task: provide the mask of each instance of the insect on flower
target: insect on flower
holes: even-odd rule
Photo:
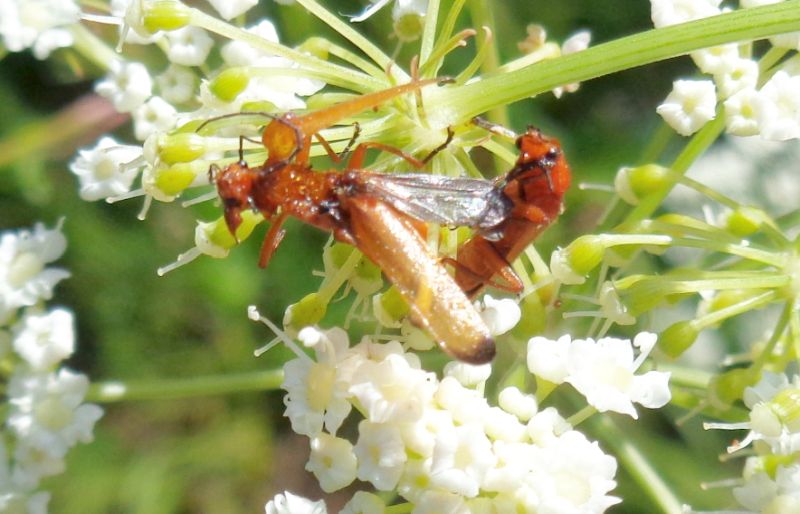
[[[522,292],[523,284],[510,265],[530,243],[563,212],[563,197],[570,184],[571,173],[558,140],[545,136],[537,128],[529,127],[525,133],[518,137],[506,129],[476,118],[475,123],[491,131],[515,138],[520,154],[514,166],[496,185],[495,194],[507,207],[504,219],[495,225],[477,233],[459,247],[455,263],[455,281],[471,299],[487,286],[493,286],[517,293]],[[497,276],[502,282],[494,281]]]
[[[290,216],[332,233],[337,240],[353,245],[379,266],[409,304],[412,321],[428,330],[444,350],[458,359],[474,363],[489,362],[495,354],[494,341],[479,314],[436,256],[431,254],[422,235],[426,225],[419,220],[449,221],[454,216],[463,224],[480,227],[499,224],[508,214],[493,200],[499,193],[492,182],[475,179],[451,179],[422,174],[388,175],[361,170],[366,149],[375,148],[394,153],[419,169],[450,142],[452,131],[445,143],[420,160],[396,148],[373,142],[360,143],[356,148],[344,172],[332,171],[314,172],[308,161],[311,136],[343,118],[377,106],[396,96],[414,91],[436,80],[415,82],[367,95],[303,116],[286,115],[274,118],[265,128],[262,140],[270,155],[262,166],[250,167],[243,159],[213,173],[224,208],[226,224],[233,235],[241,222],[241,210],[252,208],[263,214],[272,223],[262,246],[259,265],[265,267],[285,234],[280,225]]]

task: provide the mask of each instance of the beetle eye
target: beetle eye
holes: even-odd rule
[[[559,155],[559,151],[554,148],[552,148],[547,152],[546,157],[548,160],[555,161]]]
[[[518,137],[520,138],[517,138],[515,144],[517,148],[517,149],[521,149],[522,145],[522,137]]]

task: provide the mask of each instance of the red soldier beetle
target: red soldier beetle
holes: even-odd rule
[[[490,361],[495,353],[494,341],[479,314],[436,256],[431,255],[421,233],[426,213],[444,211],[443,222],[455,216],[473,226],[480,226],[488,220],[493,225],[506,218],[507,212],[496,209],[496,189],[490,181],[471,179],[449,179],[428,175],[386,175],[360,170],[367,148],[378,148],[398,155],[417,167],[421,167],[451,140],[453,133],[449,131],[447,140],[421,161],[396,148],[378,143],[362,143],[356,148],[345,172],[314,172],[307,161],[311,137],[340,119],[377,106],[390,99],[436,81],[419,81],[363,96],[304,116],[285,115],[272,119],[261,138],[270,155],[262,166],[250,168],[242,157],[222,170],[212,173],[224,207],[226,224],[233,235],[241,221],[241,210],[251,208],[261,213],[272,223],[263,243],[259,264],[265,268],[284,235],[281,225],[289,215],[332,233],[337,240],[353,245],[379,266],[409,304],[412,321],[426,329],[446,352],[463,361],[480,364]],[[457,199],[452,207],[442,209],[449,197]],[[465,199],[470,208],[465,210],[459,199]]]

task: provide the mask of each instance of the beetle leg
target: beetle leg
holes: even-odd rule
[[[288,213],[282,213],[272,218],[270,228],[265,236],[260,252],[259,262],[258,265],[262,268],[266,268],[271,258],[285,235],[285,230],[280,229],[282,225],[288,217]]]

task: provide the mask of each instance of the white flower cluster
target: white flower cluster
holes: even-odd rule
[[[76,2],[69,0],[0,0],[0,36],[6,49],[13,52],[31,49],[36,59],[46,59],[54,49],[71,46],[74,42],[74,38],[68,27],[79,20],[80,10]]]
[[[734,498],[746,509],[746,513],[769,513],[798,512],[800,505],[800,426],[800,375],[794,375],[791,379],[785,375],[765,371],[761,379],[755,386],[746,388],[743,399],[745,404],[750,410],[749,421],[741,423],[705,423],[707,429],[749,430],[747,437],[727,449],[732,453],[752,445],[755,456],[748,456],[744,469],[742,485],[733,489]]]
[[[680,80],[674,82],[672,91],[657,111],[676,132],[687,137],[715,118],[718,102],[722,103],[727,132],[739,136],[760,135],[763,139],[780,141],[800,138],[800,97],[796,94],[800,87],[800,61],[790,59],[770,70],[759,70],[759,63],[752,58],[752,44],[731,44],[695,51],[691,55],[698,68],[714,79]],[[720,0],[651,0],[652,19],[657,28],[715,15],[721,13]],[[770,38],[773,47],[800,51],[800,32]],[[746,8],[775,3],[782,0],[741,0],[741,7]]]
[[[66,271],[48,266],[65,251],[66,241],[59,227],[48,229],[38,223],[32,231],[7,232],[0,234],[0,357],[10,371],[5,389],[7,402],[0,442],[0,512],[22,512],[40,514],[47,512],[49,493],[37,490],[42,478],[64,472],[64,459],[68,450],[79,442],[91,442],[93,426],[103,413],[98,406],[83,403],[89,384],[86,376],[58,366],[73,353],[75,345],[72,313],[62,307],[44,311],[43,302],[51,298],[55,285],[69,275]]]
[[[277,111],[304,108],[306,103],[299,97],[313,94],[322,88],[323,82],[272,70],[289,70],[298,66],[292,60],[270,54],[243,41],[233,40],[221,45],[200,27],[188,26],[175,30],[149,34],[139,25],[138,10],[142,9],[142,0],[113,0],[110,6],[111,16],[85,15],[88,20],[123,25],[123,41],[127,44],[151,45],[153,51],[163,54],[169,65],[156,76],[142,63],[126,59],[122,54],[108,61],[108,75],[94,86],[97,93],[107,98],[119,112],[132,114],[134,137],[145,142],[143,146],[123,145],[105,136],[92,147],[81,150],[69,168],[79,178],[81,198],[90,201],[104,199],[111,201],[141,195],[161,201],[172,201],[187,187],[207,184],[209,163],[218,161],[223,151],[236,148],[239,137],[220,138],[193,157],[191,166],[182,161],[166,163],[159,156],[164,136],[192,120],[205,119],[242,111],[245,105],[257,103],[257,110],[271,109]],[[226,95],[210,89],[210,81],[224,72],[247,67],[247,85],[240,91]],[[258,2],[250,0],[235,2],[209,2],[226,19],[238,16]],[[277,31],[271,22],[264,20],[246,29],[250,35],[264,40],[266,44],[278,43]],[[222,58],[221,65],[212,69],[209,65],[209,55],[216,48]],[[141,171],[141,189],[130,191]],[[0,13],[4,3],[12,0],[0,0]]]
[[[405,352],[399,342],[375,343],[367,338],[350,348],[347,334],[339,328],[323,331],[309,327],[300,331],[298,338],[315,351],[316,360],[298,351],[298,357],[285,365],[286,413],[295,432],[310,437],[311,454],[306,469],[313,473],[326,493],[342,489],[357,479],[370,484],[379,491],[396,491],[414,506],[413,513],[458,512],[602,512],[620,500],[607,494],[615,487],[616,460],[574,429],[551,407],[540,411],[535,398],[511,387],[500,392],[499,406],[491,406],[482,392],[491,371],[490,365],[472,366],[461,363],[448,364],[442,379],[422,369],[417,355]],[[274,499],[267,507],[268,513],[297,512],[325,512],[319,503],[306,503],[292,511],[287,505],[304,501],[288,494]],[[343,512],[382,512],[384,505],[376,496],[363,493],[355,497]],[[336,434],[355,407],[361,419],[354,442]]]

